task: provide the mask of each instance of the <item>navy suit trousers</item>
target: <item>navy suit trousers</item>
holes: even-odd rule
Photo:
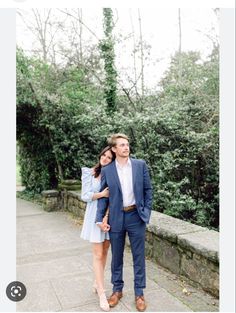
[[[110,233],[110,238],[112,253],[112,259],[111,268],[112,274],[111,281],[113,285],[113,292],[118,291],[122,291],[124,285],[123,276],[123,258],[126,234],[127,232],[129,237],[133,259],[134,277],[134,290],[136,296],[143,295],[143,290],[146,286],[145,259],[145,237],[146,223],[142,221],[136,209],[135,211],[125,212],[120,213],[124,215],[123,218],[123,227],[121,231],[117,232],[113,232],[111,228]]]

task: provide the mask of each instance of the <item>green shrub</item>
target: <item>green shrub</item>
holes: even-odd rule
[[[109,134],[117,132],[127,133],[131,140],[131,155],[146,160],[150,171],[153,186],[154,198],[153,209],[210,228],[218,229],[219,223],[219,100],[219,65],[218,52],[216,48],[205,62],[201,61],[199,53],[184,53],[175,55],[160,84],[161,90],[139,100],[133,99],[132,104],[122,96],[118,96],[117,103],[120,107],[111,114],[107,111],[102,88],[87,77],[83,67],[79,68],[72,65],[56,69],[37,60],[26,58],[22,52],[18,50],[17,65],[17,137],[19,148],[22,180],[27,189],[36,192],[57,187],[63,180],[72,179],[80,180],[82,166],[93,166],[97,161],[97,156],[106,144],[106,139]]]

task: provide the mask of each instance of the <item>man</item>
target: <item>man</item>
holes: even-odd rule
[[[109,190],[109,198],[102,198],[98,200],[98,205],[96,219],[97,223],[104,232],[110,229],[110,236],[112,255],[111,269],[112,273],[111,281],[113,285],[113,292],[111,296],[108,300],[110,307],[116,306],[122,296],[122,290],[124,285],[123,276],[123,257],[125,242],[126,231],[129,237],[134,265],[134,287],[136,307],[138,311],[145,311],[146,307],[143,290],[146,286],[145,261],[145,233],[146,225],[149,221],[151,212],[152,196],[152,189],[148,169],[145,161],[133,159],[129,157],[130,152],[129,139],[125,134],[115,134],[110,137],[109,144],[116,155],[115,161],[103,168],[101,172],[101,190],[108,186]],[[109,225],[103,221],[103,218],[108,207],[109,207]]]

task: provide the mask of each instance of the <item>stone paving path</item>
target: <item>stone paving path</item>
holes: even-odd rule
[[[23,282],[27,289],[27,295],[22,301],[17,303],[17,311],[32,312],[58,311],[67,312],[100,312],[97,295],[93,293],[91,288],[93,279],[92,270],[92,260],[91,245],[80,238],[81,220],[75,218],[67,212],[45,212],[39,205],[17,198],[17,280]],[[156,264],[147,259],[147,286],[145,293],[148,306],[147,312],[206,312],[219,311],[219,300],[192,286],[187,282]],[[136,311],[134,302],[133,287],[133,272],[131,252],[126,248],[125,255],[124,278],[125,283],[124,296],[116,307],[110,310],[116,312],[125,312]],[[110,272],[110,250],[105,277],[106,293],[108,297],[111,293]]]

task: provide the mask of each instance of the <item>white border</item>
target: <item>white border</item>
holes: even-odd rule
[[[235,7],[235,3],[234,0],[200,0],[196,1],[190,0],[146,0],[147,1],[139,0],[128,0],[124,1],[118,0],[64,0],[59,1],[51,0],[0,0],[0,7],[11,8],[29,8],[33,7],[40,8],[56,8],[61,7],[72,8],[83,7],[87,8],[110,7],[124,8],[133,7],[137,7],[142,8],[146,7],[163,8],[184,7],[188,8],[192,7],[211,8],[219,8],[223,7],[228,8]]]
[[[220,312],[235,312],[235,11],[232,9],[220,9],[220,73]]]
[[[8,299],[6,295],[6,288],[9,283],[16,280],[16,196],[15,192],[16,184],[16,149],[15,145],[16,139],[16,77],[15,73],[16,61],[15,40],[16,36],[15,21],[15,9],[0,9],[0,40],[1,44],[0,55],[0,86],[1,90],[0,97],[0,142],[1,146],[0,159],[0,172],[1,176],[0,181],[1,202],[0,221],[0,247],[1,251],[0,264],[0,310],[4,312],[12,311],[16,311],[16,303]]]

